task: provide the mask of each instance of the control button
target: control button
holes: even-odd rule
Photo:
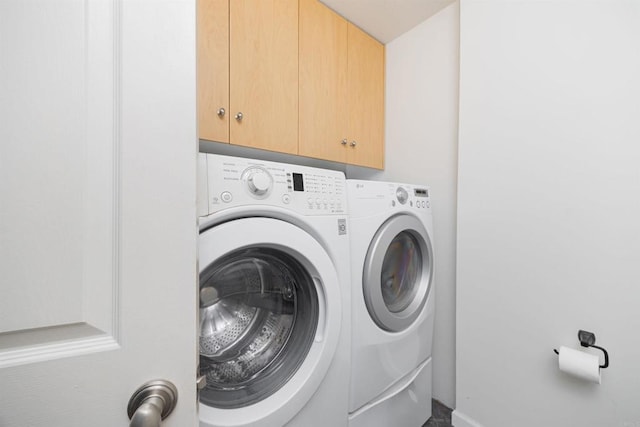
[[[261,195],[265,194],[269,189],[272,182],[271,178],[268,174],[264,173],[254,173],[248,177],[248,184],[251,191],[256,194]]]
[[[323,204],[327,205],[328,204],[328,200],[326,199],[327,198],[323,199]]]
[[[221,193],[221,200],[226,203],[228,203],[232,201],[233,199],[233,197],[231,193],[227,191]]]
[[[430,202],[427,201],[426,203],[426,207],[429,208],[430,206]]]
[[[425,207],[427,207],[427,205],[425,201],[422,201],[422,205],[423,209]]]
[[[257,198],[264,198],[268,196],[273,186],[273,178],[267,170],[259,166],[251,166],[242,173],[242,180],[245,184],[247,189],[251,195]]]
[[[308,198],[308,202],[310,205],[313,204],[313,198]]]
[[[400,203],[404,205],[407,202],[408,198],[408,193],[404,188],[400,187],[398,187],[396,191],[396,195],[397,199]]]
[[[282,199],[283,203],[288,204],[291,202],[291,196],[288,194],[284,194],[282,197]]]
[[[316,198],[316,204],[320,205],[321,201],[321,199],[320,198]]]

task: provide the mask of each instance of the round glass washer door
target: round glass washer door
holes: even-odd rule
[[[200,373],[206,375],[207,385],[199,396],[202,403],[221,408],[234,408],[246,406],[261,400],[279,389],[296,371],[304,360],[313,341],[318,321],[318,298],[313,279],[297,260],[281,250],[261,247],[253,247],[235,251],[213,262],[200,274],[200,332],[199,337]]]
[[[433,256],[432,247],[428,232],[421,221],[410,215],[397,215],[387,220],[378,230],[369,247],[365,261],[363,275],[363,291],[366,305],[370,315],[379,327],[390,332],[399,332],[410,326],[419,316],[428,298],[433,274]]]
[[[341,295],[336,270],[324,248],[308,233],[288,222],[269,218],[243,218],[223,223],[201,232],[199,241],[200,291],[199,345],[200,349],[200,374],[207,378],[207,385],[200,392],[200,426],[251,425],[262,422],[282,426],[303,407],[323,380],[336,349],[341,325]]]

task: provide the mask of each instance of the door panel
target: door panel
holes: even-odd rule
[[[299,155],[340,162],[346,162],[347,145],[340,142],[348,138],[347,129],[347,52],[347,21],[317,0],[304,0],[300,2],[299,38],[299,77],[300,81],[299,90]]]
[[[229,105],[229,0],[198,0],[197,5],[198,10],[197,14],[198,48],[197,46],[198,111],[199,137],[203,139],[229,143],[229,123],[230,118]],[[224,109],[223,113],[220,109]]]
[[[233,144],[283,152],[297,155],[298,140],[298,0],[232,0],[230,6],[230,112],[232,116],[230,126],[230,139]],[[244,115],[241,121],[234,119],[235,115],[240,112]]]
[[[382,169],[384,165],[384,45],[378,42],[353,24],[349,23],[348,28],[348,96],[349,122],[348,126],[349,138],[349,144],[356,142],[355,146],[349,146],[347,162],[351,164]]]
[[[76,151],[78,157],[90,156],[83,144],[83,129],[76,124],[80,116],[85,123],[87,118],[82,108],[84,93],[74,87],[85,78],[82,65],[85,60],[82,37],[75,38],[76,33],[84,35],[82,8],[68,5],[59,8],[51,6],[54,19],[47,19],[47,15],[37,12],[38,5],[2,2],[2,51],[3,61],[2,144],[0,189],[2,193],[0,259],[4,292],[11,297],[0,300],[0,333],[79,322],[82,317],[82,277],[84,257],[82,250],[83,232],[75,225],[82,222],[88,208],[83,201],[87,188],[83,164],[67,154]],[[108,211],[105,216],[95,218],[97,223],[112,227]],[[58,37],[68,43],[47,40],[57,29],[61,26]],[[38,64],[50,64],[46,73],[38,69]],[[23,40],[18,50],[9,40]],[[42,31],[32,35],[30,26],[38,26]],[[82,209],[70,211],[65,207],[82,205]],[[37,158],[44,158],[47,162],[36,162]],[[65,61],[73,65],[66,70]],[[55,222],[56,228],[46,226]],[[30,25],[21,25],[30,20]]]
[[[126,408],[129,397],[143,382],[162,377],[175,383],[179,392],[178,407],[162,426],[195,426],[197,422],[195,383],[197,356],[195,337],[196,299],[195,155],[197,150],[195,122],[195,8],[190,1],[68,1],[62,2],[7,0],[0,4],[1,97],[0,158],[0,267],[3,291],[0,307],[0,426],[85,426],[128,425]]]

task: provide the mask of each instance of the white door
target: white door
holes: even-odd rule
[[[178,405],[162,426],[184,427],[197,425],[195,374],[197,362],[196,323],[196,257],[195,168],[197,147],[195,109],[195,2],[191,0],[152,1],[138,0],[1,0],[0,11],[0,425],[4,427],[128,426],[127,403],[134,390],[148,380],[167,379],[178,388]]]

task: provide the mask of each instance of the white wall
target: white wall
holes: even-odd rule
[[[375,172],[363,168],[347,167],[347,177],[427,184],[431,186],[434,219],[436,310],[433,359],[433,396],[452,408],[455,403],[455,260],[457,144],[458,90],[459,6],[456,2],[386,45],[386,145],[385,172]]]
[[[638,303],[640,299],[640,1],[551,1],[461,0],[461,53],[457,300],[457,373],[455,426],[526,427],[531,426],[640,427],[640,352]],[[578,348],[577,329],[595,331],[598,343],[610,351],[611,367],[602,371],[602,385],[578,381],[559,371],[553,349],[563,345]]]

